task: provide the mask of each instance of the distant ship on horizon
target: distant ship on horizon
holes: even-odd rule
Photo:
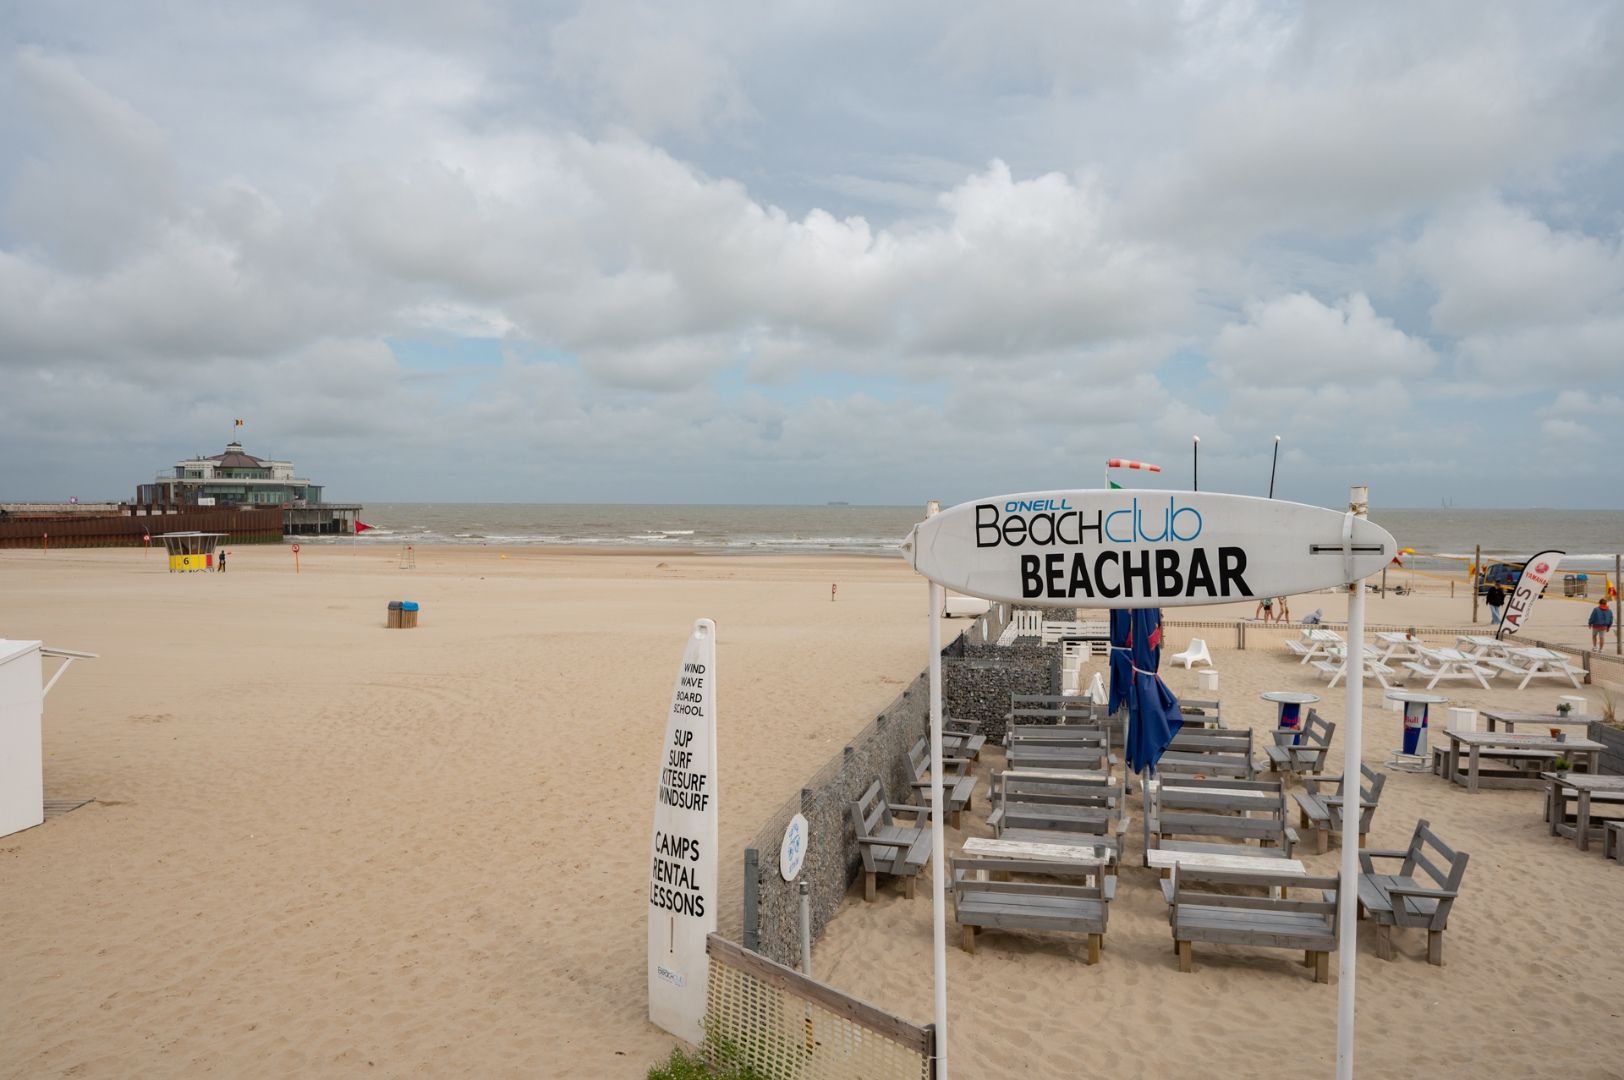
[[[853,505],[849,502],[845,501],[830,501],[825,504],[830,507],[843,506],[848,506]]]

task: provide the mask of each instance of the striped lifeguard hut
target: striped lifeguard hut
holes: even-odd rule
[[[165,545],[168,558],[168,568],[171,573],[209,571],[217,569],[215,555],[220,539],[228,534],[190,531],[165,533],[160,536]]]

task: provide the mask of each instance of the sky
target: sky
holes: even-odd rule
[[[1196,436],[1201,489],[1264,494],[1278,434],[1280,497],[1337,506],[1357,482],[1382,506],[1618,507],[1624,356],[1624,6],[1608,3],[923,3],[429,3],[0,3],[0,500],[122,498],[182,457],[220,452],[239,417],[248,452],[292,461],[337,501],[908,503],[1101,484],[1110,456],[1161,463],[1163,486],[1189,487]]]

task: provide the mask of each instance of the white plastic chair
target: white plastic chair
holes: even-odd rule
[[[1185,651],[1180,653],[1174,654],[1169,658],[1170,662],[1181,661],[1188,671],[1193,662],[1203,662],[1209,666],[1213,666],[1213,661],[1204,639],[1193,638]]]

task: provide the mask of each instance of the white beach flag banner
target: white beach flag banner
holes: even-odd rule
[[[1520,630],[1531,612],[1532,608],[1554,576],[1562,558],[1565,553],[1561,551],[1543,551],[1531,557],[1525,565],[1507,603],[1497,637],[1503,638]]]
[[[1247,496],[1176,491],[1117,489],[1031,492],[976,500],[947,509],[916,525],[901,547],[916,572],[963,594],[1026,605],[1059,604],[1070,607],[1143,608],[1208,604],[1301,593],[1361,580],[1382,569],[1396,552],[1396,542],[1386,530],[1364,518],[1320,507]]]
[[[716,774],[715,623],[707,618],[695,622],[674,687],[662,747],[654,810],[647,928],[649,1012],[651,1022],[695,1045],[702,1041],[708,977],[706,938],[716,927],[718,854],[717,779]]]

